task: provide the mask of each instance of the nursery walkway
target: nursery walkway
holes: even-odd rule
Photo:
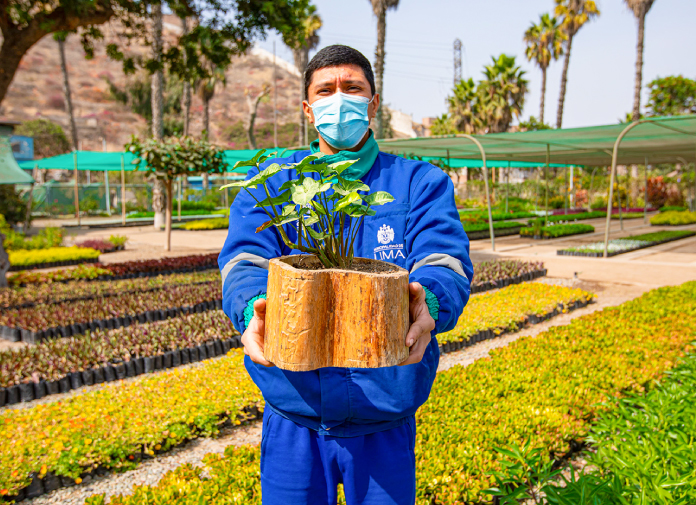
[[[22,503],[34,505],[82,505],[86,498],[94,494],[105,493],[109,496],[116,494],[130,494],[133,485],[152,485],[157,483],[165,473],[187,463],[196,465],[200,464],[204,455],[213,452],[222,453],[228,445],[260,444],[261,436],[261,422],[256,422],[250,425],[223,429],[218,437],[197,439],[181,447],[164,454],[153,460],[144,461],[134,470],[121,474],[112,473],[96,479],[89,483],[69,488],[63,488],[52,493],[33,500],[28,500]],[[535,336],[550,327],[564,325],[573,319],[610,306],[614,306],[639,296],[654,286],[601,282],[588,282],[577,279],[544,278],[536,282],[540,282],[581,288],[593,292],[597,295],[596,302],[582,309],[558,316],[550,320],[514,333],[504,335],[496,339],[485,341],[457,352],[441,356],[439,372],[458,364],[466,367],[477,360],[488,356],[492,349],[505,346],[523,336]],[[97,387],[97,385],[77,392],[76,394]],[[136,377],[129,380],[140,379]]]

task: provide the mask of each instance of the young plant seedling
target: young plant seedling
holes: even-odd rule
[[[394,197],[385,191],[369,192],[371,188],[359,180],[348,180],[340,175],[356,161],[345,161],[329,164],[320,162],[321,154],[311,154],[297,163],[283,164],[271,163],[262,171],[259,166],[270,157],[264,155],[265,150],[261,150],[250,160],[235,163],[235,167],[256,167],[260,169],[259,173],[248,180],[235,182],[220,188],[235,187],[243,188],[256,202],[255,208],[261,208],[270,219],[256,229],[257,233],[272,226],[276,226],[284,243],[290,248],[316,255],[325,268],[350,268],[354,259],[353,245],[365,217],[375,214],[373,207],[392,202]],[[294,170],[296,177],[279,186],[277,196],[272,196],[268,187],[269,179],[283,170]],[[282,226],[291,223],[297,223],[297,242],[292,242]],[[260,200],[250,191],[262,186],[267,198]],[[305,174],[319,174],[316,179]]]

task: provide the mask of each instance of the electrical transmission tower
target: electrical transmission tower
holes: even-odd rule
[[[455,39],[453,46],[454,60],[454,85],[456,86],[458,82],[462,80],[462,43],[460,39]]]

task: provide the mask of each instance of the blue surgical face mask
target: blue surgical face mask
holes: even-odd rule
[[[362,96],[351,95],[338,92],[330,96],[319,100],[310,105],[313,111],[315,120],[315,126],[322,138],[330,145],[336,149],[343,150],[355,147],[361,140],[367,131],[369,124],[368,107],[372,100]]]

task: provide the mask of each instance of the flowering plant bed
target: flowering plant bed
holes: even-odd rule
[[[44,268],[75,265],[85,263],[97,263],[100,253],[97,249],[74,247],[54,247],[42,249],[26,250],[17,250],[9,251],[8,253],[11,266],[9,271]]]
[[[142,323],[174,317],[182,313],[201,312],[221,308],[220,282],[209,282],[194,285],[174,286],[146,292],[124,294],[120,296],[39,305],[32,308],[10,309],[0,314],[0,336],[12,341],[21,340],[28,343],[36,343],[47,338],[66,337],[80,334],[90,330],[128,326],[136,320]]]
[[[125,240],[121,243],[107,239],[89,239],[76,244],[77,247],[88,248],[99,250],[102,254],[107,253],[125,250]]]
[[[618,239],[610,240],[608,244],[608,255],[609,257],[628,252],[650,247],[696,235],[694,231],[683,230],[675,231],[677,230],[648,233],[634,236],[630,236],[624,239]],[[581,246],[568,248],[557,251],[557,255],[597,257],[603,257],[604,245],[602,241]]]
[[[545,239],[550,239],[580,234],[591,233],[595,231],[594,227],[590,225],[579,223],[572,223],[570,224],[554,224],[547,226],[538,226],[523,228],[519,231],[521,236],[533,237],[534,240]]]
[[[51,283],[43,284],[33,283],[23,287],[14,287],[0,290],[0,312],[4,309],[32,307],[38,304],[47,304],[121,295],[125,293],[142,292],[165,287],[179,285],[189,285],[218,280],[220,276],[218,271],[209,270],[205,271],[182,274],[162,275],[151,277],[118,280],[96,281],[76,281],[69,283]]]
[[[650,224],[655,226],[659,225],[672,226],[687,225],[696,223],[696,212],[680,211],[667,211],[653,216],[650,220]]]
[[[526,283],[507,287],[493,293],[482,294],[471,298],[455,328],[448,332],[438,335],[438,339],[444,352],[451,352],[487,339],[494,338],[504,333],[517,331],[528,324],[535,324],[560,314],[583,307],[592,302],[594,294],[577,289],[539,283]]]
[[[180,226],[180,229],[192,231],[202,230],[206,230],[227,229],[229,226],[229,217],[221,217],[217,218],[203,219],[189,222]]]
[[[0,485],[6,499],[19,500],[64,486],[85,482],[107,470],[123,471],[134,468],[139,461],[198,437],[215,435],[226,424],[238,424],[259,417],[262,396],[247,374],[243,364],[243,353],[233,350],[230,355],[208,362],[204,366],[174,369],[152,376],[107,386],[99,390],[26,409],[6,410],[0,413]]]
[[[547,271],[544,267],[543,262],[527,262],[516,260],[492,260],[474,264],[474,278],[471,287],[471,294],[478,293],[511,285],[533,280],[546,275]]]
[[[23,273],[12,276],[7,280],[11,284],[17,286],[35,283],[58,282],[66,282],[74,280],[108,280],[129,279],[137,277],[145,277],[178,273],[194,272],[218,268],[217,259],[218,253],[200,255],[194,255],[153,260],[133,261],[109,264],[99,264],[89,267],[41,273]]]
[[[612,213],[612,215],[611,219],[615,220],[624,219],[634,219],[643,218],[645,214],[641,211],[642,212],[624,212],[620,215],[617,213]]]
[[[569,223],[584,220],[602,218],[606,218],[606,212],[598,211],[591,212],[586,212],[563,215],[565,214],[557,215],[552,215],[538,218],[528,221],[528,225],[531,226],[536,222],[545,223],[543,222],[554,223]]]
[[[429,400],[417,413],[416,463],[417,503],[440,505],[460,503],[490,503],[483,493],[492,483],[491,472],[502,470],[501,457],[496,448],[527,441],[529,445],[555,457],[562,457],[585,440],[592,420],[608,407],[602,403],[609,396],[619,396],[630,391],[639,391],[672,367],[693,340],[696,329],[696,282],[654,290],[635,300],[575,319],[569,325],[554,327],[535,337],[520,339],[506,347],[492,351],[490,359],[482,359],[465,368],[459,365],[438,374]],[[234,500],[251,505],[261,504],[258,470],[260,450],[258,446],[229,446],[224,455],[212,454],[204,459],[205,469],[184,465],[170,473],[155,486],[136,486],[132,495],[111,497],[111,505],[153,505],[190,496],[200,497],[206,503],[223,503]],[[87,505],[104,505],[104,495],[88,498]]]
[[[463,226],[469,240],[476,240],[490,238],[489,224],[486,222],[484,223],[464,223]],[[518,234],[520,229],[523,227],[523,224],[518,222],[509,222],[494,222],[493,225],[495,236],[505,236]]]
[[[0,352],[0,406],[36,399],[89,385],[116,380],[164,368],[170,368],[217,356],[241,345],[238,334],[222,311],[207,312],[153,323],[139,324],[115,330],[97,330],[81,336],[49,341],[38,345]]]
[[[488,215],[487,211],[464,211],[460,210],[459,213],[462,222],[469,223],[488,223]],[[519,212],[508,212],[508,213],[496,211],[492,211],[491,215],[494,222],[532,217],[536,217],[535,213],[523,211]]]

